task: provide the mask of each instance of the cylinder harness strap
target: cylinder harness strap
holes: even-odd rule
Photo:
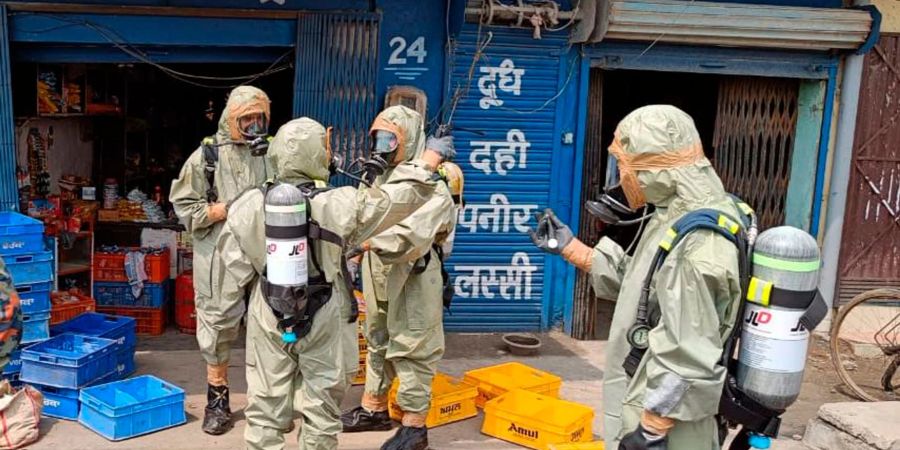
[[[261,287],[264,299],[278,319],[278,326],[282,331],[292,330],[299,340],[310,332],[315,314],[329,301],[332,295],[333,283],[326,280],[317,255],[315,241],[321,241],[331,243],[341,248],[341,272],[348,292],[353,292],[349,282],[349,272],[343,250],[344,242],[338,234],[323,228],[314,220],[308,217],[305,225],[285,230],[283,228],[266,226],[266,236],[280,238],[290,238],[306,235],[309,241],[308,245],[310,253],[309,258],[318,275],[309,277],[308,287],[286,287],[272,284],[268,282],[264,273],[260,278]],[[304,184],[297,187],[303,192],[307,202],[306,211],[310,210],[309,200],[321,193],[330,190],[330,187],[320,187]],[[358,317],[358,306],[353,296],[349,294],[351,313],[348,323],[354,323]],[[264,197],[273,184],[268,182],[262,189]]]
[[[681,218],[667,230],[665,236],[661,242],[648,271],[644,279],[635,322],[627,333],[627,339],[632,348],[623,364],[629,377],[633,377],[648,347],[648,333],[656,325],[650,322],[650,313],[649,300],[653,278],[655,274],[661,267],[667,255],[689,234],[696,230],[703,229],[715,232],[745,251],[747,247],[745,233],[740,223],[721,212],[713,209],[700,209],[689,213]]]

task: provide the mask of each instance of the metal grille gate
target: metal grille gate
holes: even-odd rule
[[[598,197],[605,181],[604,158],[605,154],[601,140],[602,110],[603,77],[601,69],[592,69],[590,75],[588,97],[587,123],[585,137],[585,152],[583,168],[583,182],[581,198],[585,201]],[[596,333],[597,301],[590,283],[590,275],[582,271],[577,271],[572,319],[572,336],[579,340],[591,339]],[[601,222],[590,214],[584,212],[580,215],[579,232],[578,238],[582,241],[591,244],[598,241]]]
[[[0,210],[18,210],[18,188],[16,176],[16,160],[10,67],[10,53],[9,48],[7,6],[0,4]]]
[[[378,68],[378,39],[380,15],[375,13],[302,13],[298,20],[298,35],[296,49],[296,71],[294,109],[294,117],[308,116],[333,129],[331,147],[348,159],[363,155],[368,150],[368,128],[377,113],[376,84]],[[336,180],[338,184],[346,184],[347,180]]]
[[[896,125],[900,117],[900,36],[882,36],[874,51],[866,55],[857,119],[852,164],[841,247],[838,299],[835,306],[843,305],[862,291],[882,287],[900,287],[900,144],[900,128]]]
[[[740,197],[754,208],[759,215],[760,230],[784,224],[785,202],[790,174],[791,157],[798,112],[799,81],[788,79],[745,77],[736,77],[720,80],[718,107],[713,144],[715,150],[713,163],[724,184],[726,190]]]

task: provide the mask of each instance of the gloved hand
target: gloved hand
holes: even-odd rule
[[[546,252],[554,254],[561,254],[562,250],[573,240],[574,236],[570,228],[557,218],[551,208],[546,208],[543,215],[537,214],[536,217],[538,223],[536,229],[527,231],[536,247]]]
[[[206,208],[207,217],[211,223],[215,223],[227,219],[227,208],[225,203],[218,202],[218,203],[209,204]]]
[[[645,429],[643,425],[639,425],[637,429],[625,435],[619,444],[618,450],[667,450],[667,441],[666,436],[656,434]]]
[[[442,161],[451,161],[455,158],[456,153],[453,136],[448,134],[440,137],[435,136],[431,136],[427,139],[425,148],[435,152],[441,157]]]
[[[445,161],[452,161],[456,154],[454,143],[452,135],[447,135],[440,137],[433,136],[429,137],[426,143],[426,150],[422,155],[420,159],[426,163],[432,170],[436,170],[441,163]]]

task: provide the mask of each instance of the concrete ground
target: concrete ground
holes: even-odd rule
[[[241,410],[246,404],[244,371],[241,364],[244,354],[242,349],[235,351],[230,372],[232,387],[232,405],[236,419],[235,429],[220,437],[207,436],[199,428],[206,399],[205,368],[200,359],[193,337],[172,332],[156,338],[143,337],[139,341],[137,360],[138,374],[153,374],[185,389],[187,396],[188,423],[182,426],[121,442],[110,442],[75,422],[50,419],[41,420],[41,440],[28,448],[33,449],[99,450],[110,449],[148,450],[243,449],[242,431],[245,423]],[[564,379],[560,397],[587,405],[595,409],[593,431],[598,440],[602,429],[600,411],[602,400],[602,383],[606,341],[577,341],[558,333],[543,335],[544,344],[540,356],[517,359],[503,351],[500,336],[492,334],[448,334],[447,339],[447,352],[440,366],[441,371],[453,376],[460,376],[468,370],[514,360],[557,374]],[[480,412],[478,417],[430,430],[429,437],[432,449],[473,449],[484,450],[523,448],[479,433],[483,418]],[[394,432],[373,432],[358,434],[344,434],[340,436],[340,449],[364,450],[377,449]],[[772,448],[778,450],[805,449],[789,435],[784,439],[777,440]],[[353,386],[342,407],[349,409],[358,404],[362,391],[362,386]],[[288,440],[288,448],[296,448],[296,431]],[[808,418],[798,418],[805,422]]]

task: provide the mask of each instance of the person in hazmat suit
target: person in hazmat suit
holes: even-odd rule
[[[727,369],[720,364],[723,347],[733,328],[741,299],[738,253],[736,247],[720,234],[704,229],[689,234],[671,252],[654,277],[649,300],[650,317],[658,320],[646,334],[634,328],[643,281],[655,254],[671,225],[687,213],[709,207],[735,219],[741,215],[705,155],[693,120],[684,112],[669,105],[654,105],[636,109],[619,123],[609,153],[619,176],[608,176],[606,193],[624,199],[632,211],[639,211],[648,203],[656,208],[630,258],[619,244],[605,237],[592,249],[573,237],[572,231],[548,210],[531,236],[538,248],[559,255],[590,275],[595,296],[616,300],[604,379],[604,433],[607,448],[631,450],[658,449],[681,450],[708,450],[721,448],[717,413]],[[632,350],[629,340],[643,340],[649,345],[631,378],[623,366]]]
[[[424,450],[428,444],[425,422],[431,399],[431,385],[444,350],[444,338],[442,325],[445,283],[443,261],[449,254],[464,183],[461,170],[453,163],[443,163],[441,170],[445,183],[440,183],[429,201],[404,221],[363,244],[366,256],[362,264],[364,293],[367,307],[366,336],[368,346],[365,389],[360,406],[343,414],[342,419],[344,432],[359,432],[391,429],[392,423],[388,413],[388,392],[395,377],[399,380],[397,403],[403,413],[400,430],[381,447],[386,450]],[[409,158],[422,152],[424,135],[422,120],[416,112],[402,106],[387,108],[374,122],[372,129],[376,136],[376,152],[390,155],[396,164],[398,160],[398,142],[405,142],[404,154]]]
[[[222,435],[232,427],[227,374],[231,345],[239,335],[239,326],[245,308],[243,299],[226,304],[218,295],[218,288],[212,275],[215,245],[228,214],[228,204],[246,189],[260,185],[267,179],[266,138],[270,113],[270,101],[262,90],[249,86],[241,86],[232,90],[218,124],[218,130],[214,136],[205,139],[200,147],[186,161],[177,179],[172,182],[170,196],[175,212],[191,236],[193,244],[193,282],[198,325],[196,334],[201,353],[207,364],[208,399],[202,427],[203,431],[212,435]]]
[[[274,170],[274,186],[247,191],[233,203],[217,247],[221,257],[222,296],[229,301],[241,300],[249,290],[250,302],[247,323],[246,367],[248,388],[246,443],[248,449],[282,449],[285,445],[284,432],[290,428],[295,409],[301,412],[300,448],[304,450],[337,449],[337,435],[341,431],[340,404],[358,368],[356,301],[349,284],[344,251],[398,223],[427,201],[436,187],[433,170],[445,157],[453,157],[452,137],[441,138],[418,160],[405,163],[395,168],[390,177],[377,187],[356,189],[352,187],[326,188],[331,158],[326,129],[310,118],[299,118],[281,127],[273,140],[270,155]],[[268,241],[271,225],[266,223],[268,189],[278,189],[279,183],[294,185],[305,191],[308,230],[307,255],[309,281],[303,296],[290,298],[290,308],[287,312],[277,302],[285,303],[267,277],[277,269],[267,266]],[[292,328],[293,338],[286,338],[285,320],[304,317]],[[294,404],[295,393],[302,399],[299,405]]]

